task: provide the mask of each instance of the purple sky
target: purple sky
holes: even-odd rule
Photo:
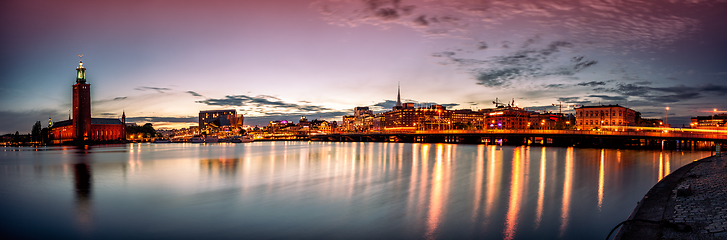
[[[314,1],[291,0],[283,1],[0,1],[1,37],[0,133],[29,132],[35,120],[45,123],[50,115],[54,121],[67,120],[78,57],[82,53],[88,81],[92,86],[93,116],[118,118],[124,110],[129,120],[140,123],[151,122],[158,127],[176,127],[196,124],[197,111],[234,108],[245,115],[247,125],[265,125],[268,121],[278,119],[297,120],[300,116],[338,120],[357,106],[370,106],[379,111],[390,108],[395,100],[397,82],[401,83],[403,99],[423,105],[436,103],[466,109],[490,108],[495,97],[507,102],[514,98],[520,107],[543,108],[559,101],[570,104],[622,104],[641,112],[644,117],[663,118],[669,106],[669,124],[688,124],[690,117],[727,109],[727,1],[609,1],[605,0],[557,1]]]

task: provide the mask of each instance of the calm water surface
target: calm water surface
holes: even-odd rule
[[[41,148],[0,148],[0,233],[3,237],[20,238],[142,239],[165,238],[188,239],[211,238],[293,238],[316,239],[326,238],[365,239],[382,238],[427,239],[480,238],[505,239],[603,239],[616,224],[626,219],[643,195],[661,178],[689,162],[708,156],[710,152],[692,152],[477,145],[388,143],[255,142],[247,144],[135,144],[84,148],[62,147]]]

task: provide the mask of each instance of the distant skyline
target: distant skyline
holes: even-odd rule
[[[82,53],[91,92],[93,117],[119,118],[125,110],[128,122],[151,123],[157,128],[196,125],[199,110],[236,109],[245,116],[245,125],[265,125],[272,120],[324,119],[340,121],[340,116],[351,114],[354,107],[367,105],[377,112],[392,108],[396,101],[397,83],[401,83],[402,101],[423,104],[444,104],[450,109],[478,109],[495,107],[491,102],[497,98],[505,102],[515,99],[519,106],[558,111],[552,104],[620,104],[641,112],[643,117],[663,119],[668,105],[669,123],[688,126],[689,117],[711,115],[716,108],[720,113],[727,112],[727,11],[727,1],[672,0],[667,2],[641,1],[468,1],[346,0],[226,1],[11,1],[0,2],[1,34],[0,81],[0,133],[28,133],[36,120],[46,125],[49,115],[54,121],[67,120],[78,57]]]

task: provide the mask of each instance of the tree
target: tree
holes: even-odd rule
[[[127,136],[132,136],[138,134],[143,134],[144,137],[149,137],[156,136],[156,132],[151,123],[147,123],[142,126],[127,126],[126,129]]]
[[[50,129],[48,128],[42,128],[41,130],[41,134],[40,138],[42,143],[45,144],[49,142],[49,133]]]
[[[19,132],[17,130],[15,134],[14,133],[13,141],[15,142],[19,142],[20,140]]]
[[[33,125],[31,132],[31,141],[38,142],[41,140],[41,130],[42,128],[41,123],[42,122],[38,121]]]

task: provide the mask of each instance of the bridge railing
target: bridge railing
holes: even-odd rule
[[[330,134],[333,135],[354,136],[377,135],[471,135],[481,134],[494,135],[553,135],[608,136],[623,136],[644,137],[667,138],[696,139],[716,139],[727,140],[727,134],[723,133],[701,132],[689,132],[676,130],[658,131],[606,131],[602,130],[598,131],[590,130],[548,130],[526,129],[509,129],[507,130],[493,129],[487,130],[437,130],[415,131],[383,131],[371,132],[349,133],[344,133]]]

